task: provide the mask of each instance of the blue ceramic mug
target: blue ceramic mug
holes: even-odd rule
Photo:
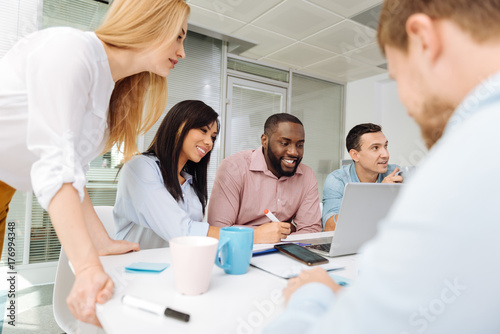
[[[219,236],[219,241],[217,253],[215,261],[216,265],[223,269],[228,274],[239,275],[247,273],[249,268],[253,248],[254,230],[251,228],[230,226],[232,227],[225,227],[220,229]]]

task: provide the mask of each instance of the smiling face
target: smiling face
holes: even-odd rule
[[[261,139],[264,150],[264,155],[268,169],[277,177],[286,176],[291,176],[295,174],[296,170],[302,159],[304,151],[305,134],[303,126],[299,124],[291,122],[281,122],[277,124],[276,129],[270,136],[263,134]]]
[[[385,136],[382,132],[376,132],[372,133],[365,133],[360,138],[360,150],[351,149],[350,152],[351,157],[356,163],[356,171],[361,180],[364,175],[370,175],[370,178],[376,177],[380,174],[386,173],[389,159],[389,153],[387,149],[388,142]]]
[[[179,165],[184,166],[188,160],[198,163],[206,154],[212,150],[215,141],[217,136],[217,122],[213,122],[212,124],[196,129],[197,128],[190,129],[185,138],[183,144],[182,149],[179,156]],[[182,169],[181,167],[179,171]]]
[[[177,63],[179,58],[185,58],[185,52],[183,44],[187,33],[187,21],[184,22],[176,38],[173,42],[163,42],[147,48],[143,52],[147,54],[148,70],[160,76],[164,77],[168,76]]]

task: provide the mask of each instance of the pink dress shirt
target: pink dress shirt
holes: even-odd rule
[[[222,227],[236,225],[254,227],[270,222],[269,218],[264,215],[264,210],[269,209],[281,222],[289,222],[293,220],[296,224],[298,233],[322,232],[317,180],[311,168],[303,164],[299,165],[294,175],[290,177],[284,176],[278,179],[268,168],[261,147],[256,150],[247,150],[232,155],[224,160],[218,168],[208,207],[208,221],[210,225]]]

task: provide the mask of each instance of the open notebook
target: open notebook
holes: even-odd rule
[[[296,277],[302,270],[311,269],[318,266],[308,266],[293,259],[281,253],[276,252],[274,253],[266,254],[252,257],[251,264],[253,266],[261,269],[277,276],[284,278],[289,278]],[[342,269],[344,266],[330,259],[328,264],[317,265],[328,271],[331,270]]]

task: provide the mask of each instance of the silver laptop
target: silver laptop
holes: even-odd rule
[[[330,243],[306,246],[306,248],[326,256],[333,257],[357,253],[362,244],[374,237],[377,231],[378,222],[386,216],[389,210],[403,185],[399,184],[365,183],[348,183],[345,188],[335,232]]]

